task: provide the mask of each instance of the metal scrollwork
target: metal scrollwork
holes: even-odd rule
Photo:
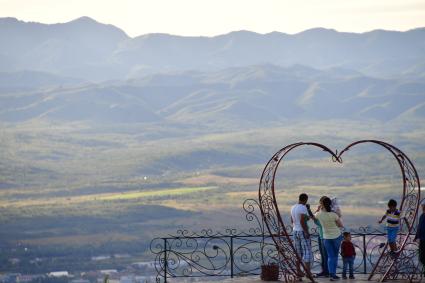
[[[303,146],[311,146],[322,150],[330,154],[332,161],[342,163],[342,156],[353,147],[365,143],[379,145],[388,150],[394,157],[398,163],[401,171],[403,187],[400,208],[403,218],[400,228],[398,240],[398,246],[400,250],[395,257],[390,254],[386,246],[379,245],[378,248],[373,247],[370,259],[370,261],[374,260],[374,266],[370,274],[369,279],[375,276],[379,277],[379,282],[389,278],[398,278],[401,276],[410,280],[414,280],[419,272],[412,253],[407,251],[406,247],[415,246],[411,236],[414,228],[420,201],[420,183],[418,174],[413,164],[407,156],[400,150],[394,146],[384,142],[375,140],[362,140],[350,144],[339,153],[336,151],[334,152],[324,145],[317,143],[311,143],[302,142],[289,145],[283,148],[274,154],[265,167],[262,174],[259,186],[259,201],[263,222],[273,240],[282,259],[280,263],[280,267],[283,273],[283,278],[293,278],[297,276],[297,266],[304,266],[292,243],[287,227],[282,219],[276,200],[274,182],[276,173],[280,164],[288,153],[296,148]],[[312,282],[315,282],[311,274],[308,271],[306,275]],[[373,256],[373,252],[379,254],[379,257]],[[406,269],[410,272],[406,274]]]
[[[199,232],[190,232],[187,230],[178,230],[176,234],[165,238],[158,238],[151,241],[151,252],[156,255],[155,262],[155,266],[157,273],[157,281],[167,281],[167,278],[213,276],[232,276],[258,275],[263,263],[278,262],[278,255],[275,248],[270,239],[264,233],[264,228],[261,218],[258,202],[252,199],[248,199],[242,204],[246,214],[246,220],[254,225],[249,230],[240,232],[235,229],[230,228],[222,232],[215,232],[211,229],[204,229]]]
[[[253,275],[259,275],[261,271],[261,265],[268,264],[279,264],[283,260],[270,234],[250,234],[246,232],[237,233],[233,231],[213,233],[209,232],[206,237],[204,232],[194,233],[184,232],[183,235],[193,235],[191,236],[182,236],[181,230],[173,237],[154,239],[151,243],[151,250],[156,256],[155,265],[159,281],[169,278],[215,276],[226,276],[231,277]],[[352,239],[356,252],[354,272],[358,274],[367,274],[372,271],[385,248],[386,242],[386,232],[370,227],[360,227],[351,231]],[[421,278],[416,272],[420,270],[417,258],[417,243],[410,242],[404,249],[397,276],[388,278],[408,279],[417,280]],[[314,258],[311,270],[320,271],[320,255],[317,231],[311,228],[312,242],[312,247]],[[280,280],[291,280],[296,278],[286,274],[287,270],[280,270]],[[339,273],[342,267],[340,263],[337,269]],[[259,231],[260,227],[252,230]]]

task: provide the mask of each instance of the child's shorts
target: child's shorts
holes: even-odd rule
[[[389,243],[394,243],[396,242],[397,234],[399,230],[399,227],[386,227],[387,231],[388,244]]]

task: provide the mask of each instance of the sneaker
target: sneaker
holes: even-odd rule
[[[327,273],[322,272],[320,273],[315,274],[316,279],[317,278],[324,277],[329,277],[329,274]]]
[[[389,254],[390,257],[394,259],[395,258],[397,257],[397,252],[393,251],[390,251]]]
[[[355,279],[355,278],[352,274],[351,276],[350,274],[349,279]]]
[[[334,275],[330,277],[330,281],[336,281],[340,279],[341,278],[335,275]]]
[[[342,278],[343,279],[347,279],[347,276],[343,275]]]

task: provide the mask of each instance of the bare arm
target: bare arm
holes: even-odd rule
[[[386,214],[382,216],[384,217],[380,218],[382,219],[378,221],[378,222],[380,225],[387,216]]]
[[[338,216],[339,217],[341,218],[342,216],[341,210],[339,207],[338,209],[334,211]]]
[[[342,222],[340,218],[339,217],[336,221],[336,225],[340,228],[343,228],[344,227]]]
[[[316,218],[314,214],[313,213],[310,208],[307,208],[308,213],[308,217],[310,217],[307,219],[312,219],[313,221],[317,219]]]
[[[308,219],[307,215],[301,214],[300,223],[302,227],[306,238],[308,239],[310,236],[308,229],[307,223]]]

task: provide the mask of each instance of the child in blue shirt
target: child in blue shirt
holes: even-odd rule
[[[388,209],[379,222],[380,224],[385,220],[383,219],[387,219],[386,224],[388,243],[390,247],[390,254],[395,255],[397,248],[396,242],[399,229],[400,221],[400,217],[401,213],[400,212],[397,208],[397,203],[394,199],[390,199],[388,203]]]

